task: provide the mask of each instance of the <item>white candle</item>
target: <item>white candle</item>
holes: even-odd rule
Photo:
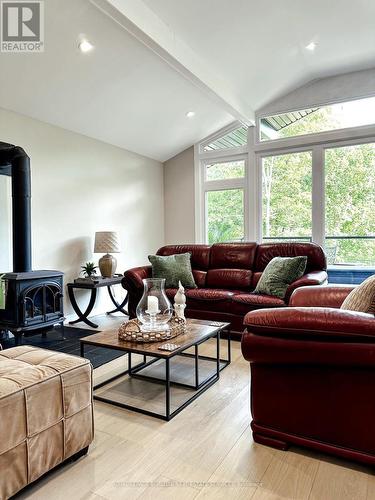
[[[151,296],[150,294],[147,299],[147,312],[150,313],[157,314],[159,311],[159,302],[157,297],[155,296]]]

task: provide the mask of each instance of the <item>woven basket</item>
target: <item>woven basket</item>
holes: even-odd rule
[[[168,322],[169,330],[158,332],[141,332],[141,323],[136,319],[131,320],[126,322],[121,325],[118,332],[118,336],[120,340],[128,342],[144,343],[157,342],[169,340],[178,336],[178,335],[186,333],[186,324],[184,320],[178,317],[174,317]]]

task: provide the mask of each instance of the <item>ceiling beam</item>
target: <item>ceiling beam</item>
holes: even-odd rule
[[[198,54],[191,49],[183,40],[179,39],[175,32],[165,23],[141,0],[91,0],[92,4],[98,8],[124,28],[197,87],[206,93],[226,111],[232,115],[235,119],[247,125],[254,124],[254,110],[219,77],[209,67],[209,61],[203,61]]]

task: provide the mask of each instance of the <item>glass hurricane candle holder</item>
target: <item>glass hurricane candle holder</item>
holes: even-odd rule
[[[136,315],[141,324],[141,331],[146,332],[164,331],[169,329],[168,323],[172,316],[173,310],[170,302],[165,292],[165,279],[160,279],[153,278],[149,279],[143,279],[144,289],[143,295],[136,309]]]

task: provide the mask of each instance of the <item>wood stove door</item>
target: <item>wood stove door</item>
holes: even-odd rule
[[[61,317],[63,313],[62,302],[62,295],[60,286],[54,282],[46,283],[34,285],[28,288],[23,292],[21,302],[22,312],[21,310],[22,323],[26,326],[31,326],[37,324],[42,324]]]

